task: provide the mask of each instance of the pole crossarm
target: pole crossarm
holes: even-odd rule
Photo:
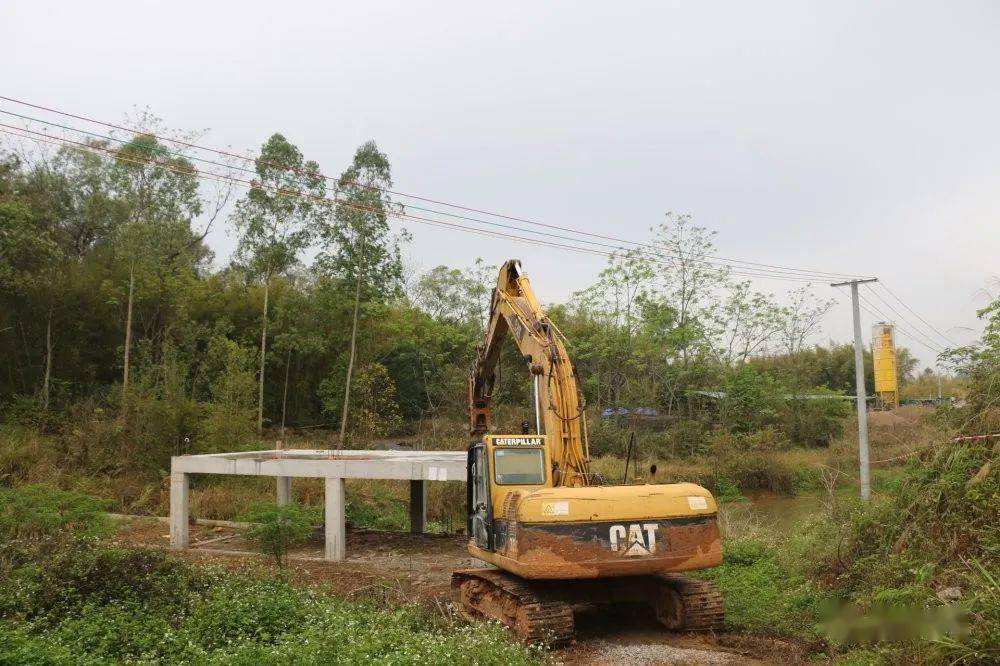
[[[878,278],[877,277],[873,278],[852,280],[836,283],[831,283],[830,286],[833,287],[837,287],[855,285],[863,284],[868,283],[878,282]]]

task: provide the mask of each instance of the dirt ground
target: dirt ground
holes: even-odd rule
[[[465,551],[466,537],[367,530],[347,529],[347,561],[333,564],[322,560],[323,548],[320,536],[291,556],[288,571],[295,582],[322,588],[345,598],[398,602],[419,600],[448,614],[451,601],[450,575],[453,570],[483,565]],[[665,631],[645,608],[621,608],[577,615],[577,641],[569,647],[552,653],[555,661],[573,665],[627,663],[635,665],[684,664],[724,664],[729,665],[806,663],[806,652],[794,643],[764,637],[733,633],[705,634],[676,634]],[[234,528],[199,525],[191,525],[191,548],[183,554],[186,559],[251,572],[273,571],[274,565],[261,555],[250,552],[250,548]],[[126,545],[165,548],[169,545],[168,524],[153,518],[125,520],[116,540]]]

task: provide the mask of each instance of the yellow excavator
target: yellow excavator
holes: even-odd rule
[[[722,557],[715,499],[706,489],[692,483],[608,485],[590,471],[585,407],[561,332],[545,315],[518,260],[508,260],[502,267],[491,301],[489,321],[469,378],[470,431],[474,438],[468,452],[467,490],[469,553],[494,566],[454,571],[451,582],[466,615],[500,620],[528,641],[558,645],[572,642],[575,633],[574,610],[621,603],[646,603],[669,630],[704,631],[719,628],[723,619],[723,598],[713,584],[677,573],[719,565]],[[524,421],[519,434],[492,433],[491,401],[501,349],[509,332],[518,348],[533,382],[534,422]]]

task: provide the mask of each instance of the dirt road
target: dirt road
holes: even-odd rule
[[[322,545],[320,539],[295,552],[289,566],[293,579],[300,583],[320,587],[347,598],[372,598],[392,602],[420,600],[447,612],[452,599],[450,577],[452,570],[482,565],[465,552],[465,536],[413,535],[406,533],[369,530],[348,530],[347,561],[340,563],[322,562]],[[805,663],[805,653],[795,644],[769,638],[731,633],[707,635],[673,634],[662,629],[649,612],[641,608],[618,608],[606,611],[577,615],[577,643],[552,654],[557,661],[567,664],[628,664],[632,665],[687,664],[728,665]],[[233,528],[191,525],[191,549],[183,557],[244,570],[267,569],[274,566],[260,555],[252,554],[248,545]],[[124,524],[117,539],[126,545],[166,547],[169,539],[167,526],[155,519],[136,519]]]

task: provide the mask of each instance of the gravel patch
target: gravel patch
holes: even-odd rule
[[[640,643],[625,645],[600,641],[588,645],[588,662],[596,664],[627,664],[631,666],[658,666],[662,665],[681,666],[708,666],[746,664],[746,660],[730,653],[699,649],[681,648],[659,643]]]

